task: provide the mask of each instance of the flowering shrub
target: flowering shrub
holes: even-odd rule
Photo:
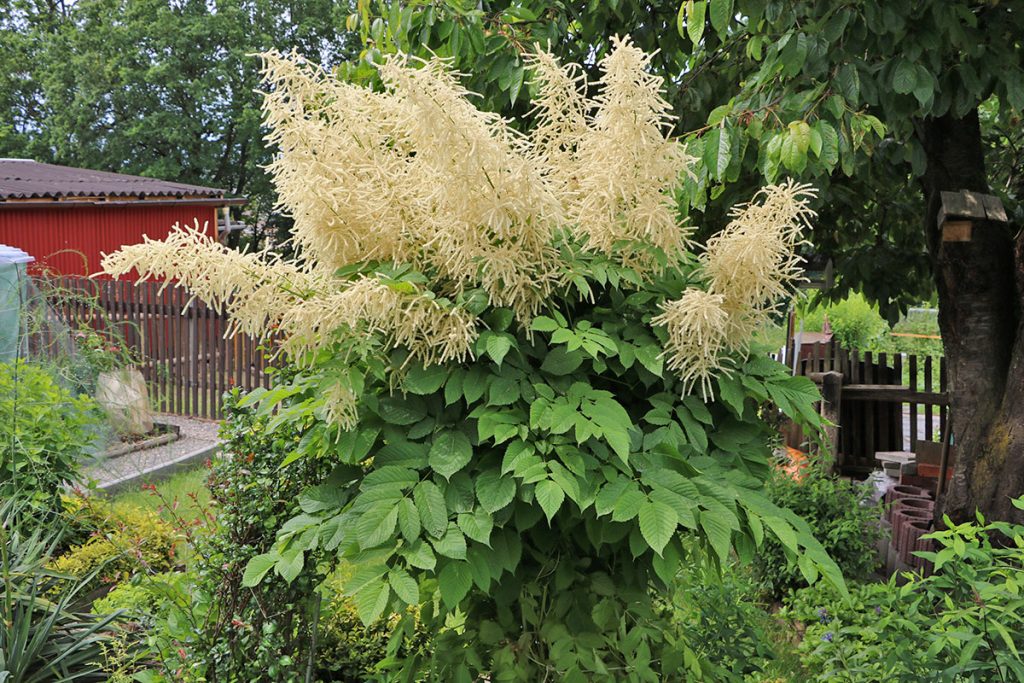
[[[246,588],[307,580],[325,557],[339,556],[354,568],[345,589],[365,625],[394,612],[399,633],[412,634],[416,618],[434,635],[430,650],[398,652],[404,640],[391,638],[387,660],[401,677],[446,680],[678,680],[700,667],[696,657],[652,602],[651,586],[666,587],[684,560],[680,534],[688,534],[715,565],[734,552],[747,561],[766,536],[775,536],[811,580],[822,574],[841,588],[839,572],[802,520],[763,497],[771,430],[758,418],[760,405],[771,401],[812,430],[818,422],[813,384],[748,349],[752,332],[795,276],[794,246],[810,212],[810,189],[790,183],[768,188],[734,212],[730,225],[697,257],[679,223],[673,194],[691,159],[671,136],[659,80],[644,71],[650,57],[623,40],[602,62],[597,97],[588,100],[578,67],[563,67],[541,51],[532,59],[540,123],[526,136],[474,106],[444,62],[389,58],[380,68],[383,92],[342,83],[298,60],[266,55],[266,118],[280,154],[272,166],[282,201],[294,214],[297,263],[229,251],[192,230],[179,230],[164,241],[131,246],[103,260],[107,273],[139,272],[179,280],[207,302],[230,310],[237,331],[278,334],[295,372],[272,389],[251,392],[239,406],[254,406],[269,435],[302,428],[281,468],[329,467],[327,480],[300,493],[295,514],[278,526],[276,541],[249,559],[241,582]]]

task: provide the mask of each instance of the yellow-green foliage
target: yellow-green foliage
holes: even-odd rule
[[[386,658],[388,642],[401,622],[398,614],[392,614],[384,617],[367,626],[361,620],[352,598],[344,595],[343,586],[350,573],[344,563],[336,572],[326,579],[323,588],[326,595],[319,625],[319,641],[317,656],[321,668],[330,671],[335,680],[366,680],[371,679],[379,664]],[[406,634],[405,647],[416,648],[424,644],[428,639],[417,614],[412,627],[413,632]]]
[[[85,541],[75,545],[52,561],[49,566],[56,571],[76,576],[84,576],[102,567],[91,588],[127,580],[137,573],[149,574],[167,571],[175,565],[174,547],[179,537],[174,528],[153,512],[111,503],[95,498],[74,498],[65,500],[65,506],[74,526],[87,530],[90,534]]]

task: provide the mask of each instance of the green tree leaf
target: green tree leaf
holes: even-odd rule
[[[493,513],[503,508],[511,502],[516,490],[515,481],[510,477],[505,477],[495,470],[487,470],[478,476],[475,486],[478,500],[485,511]]]
[[[364,549],[372,548],[380,545],[393,537],[399,513],[399,507],[391,501],[382,501],[369,509],[360,517],[357,526],[357,531],[360,547]]]
[[[438,586],[443,602],[450,609],[454,609],[467,595],[472,585],[473,580],[469,566],[463,562],[449,562],[442,569],[438,578]]]
[[[537,484],[535,491],[535,496],[546,516],[549,523],[560,508],[565,498],[565,493],[558,484],[549,479],[545,479]]]
[[[905,59],[899,59],[893,69],[892,82],[892,86],[895,92],[902,94],[908,94],[913,92],[917,86],[917,73],[914,64]]]
[[[403,537],[407,541],[411,543],[419,537],[421,528],[420,518],[419,513],[414,502],[408,498],[403,498],[398,505],[398,526]]]
[[[646,501],[640,507],[638,514],[639,527],[644,539],[659,556],[676,531],[678,523],[678,518],[674,509],[663,503]]]
[[[390,598],[390,585],[382,579],[378,579],[370,583],[354,594],[353,599],[358,615],[364,626],[368,627],[379,619],[383,614]]]
[[[490,539],[493,528],[493,520],[489,513],[482,510],[477,510],[472,513],[461,513],[458,517],[458,526],[462,530],[466,537],[488,546],[490,545]]]
[[[465,537],[463,533],[455,523],[450,523],[443,537],[434,542],[434,548],[438,554],[455,559],[465,560],[467,547]]]
[[[705,25],[707,9],[707,0],[687,0],[686,3],[687,10],[686,15],[686,30],[687,34],[694,46],[699,45],[705,29]]]
[[[259,584],[270,569],[276,564],[280,557],[277,553],[265,553],[252,557],[246,565],[242,579],[242,586],[250,588]]]
[[[388,581],[398,598],[411,605],[415,605],[419,603],[419,590],[416,580],[404,569],[400,567],[395,567],[388,573]]]
[[[421,481],[414,490],[414,499],[423,526],[429,534],[435,537],[439,537],[443,535],[448,526],[448,513],[444,497],[437,485],[430,481]]]
[[[460,431],[448,430],[436,436],[428,454],[428,463],[434,471],[448,479],[454,474],[464,468],[471,461],[473,449],[468,437]]]

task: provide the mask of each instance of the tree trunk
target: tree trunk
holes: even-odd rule
[[[942,242],[937,222],[942,191],[988,192],[979,120],[976,109],[961,119],[948,116],[924,120],[918,130],[929,163],[923,181],[926,201],[925,226],[939,297],[939,322],[945,350],[957,460],[952,480],[939,507],[955,521],[972,519],[977,508],[988,518],[1024,522],[1024,514],[1012,506],[1010,499],[1024,494],[1024,334],[1020,328],[1020,291],[1017,286],[1023,284],[1021,243],[1015,246],[1008,225],[975,220],[971,242]]]

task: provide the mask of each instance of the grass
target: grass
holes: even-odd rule
[[[209,507],[210,495],[205,483],[208,474],[206,468],[201,467],[178,473],[167,479],[143,483],[138,490],[119,494],[113,499],[117,503],[154,511],[167,521],[174,524],[174,516],[187,520],[201,517],[203,510]],[[142,488],[151,483],[155,486],[155,490]]]

